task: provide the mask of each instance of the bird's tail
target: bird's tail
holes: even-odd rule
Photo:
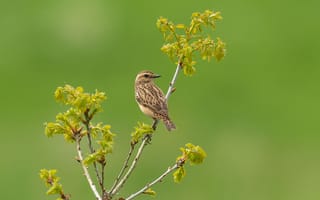
[[[163,119],[163,121],[168,131],[172,131],[172,130],[176,129],[176,127],[172,121],[168,118],[167,119]]]

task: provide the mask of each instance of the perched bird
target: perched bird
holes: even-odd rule
[[[154,79],[161,76],[156,74],[150,71],[143,71],[138,73],[135,80],[135,98],[142,112],[148,116],[149,116],[155,120],[162,120],[164,123],[168,131],[170,131],[176,128],[174,124],[170,119],[168,113],[168,108],[165,96],[159,87],[154,83]]]

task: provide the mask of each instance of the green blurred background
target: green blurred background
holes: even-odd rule
[[[169,134],[161,124],[152,144],[146,150],[139,165],[127,184],[124,194],[129,194],[142,186],[172,164],[179,153],[179,147],[188,142],[200,145],[207,151],[208,157],[202,166],[187,167],[187,175],[181,184],[174,184],[170,177],[154,188],[158,193],[157,198],[141,197],[137,199],[208,199],[231,200],[313,200],[320,198],[320,125],[319,121],[320,105],[319,82],[320,69],[319,54],[320,50],[319,1],[282,1],[274,0],[264,1],[244,0],[222,1],[216,0],[178,1],[109,1],[97,0],[87,1],[77,0],[15,1],[0,1],[0,78],[1,101],[0,108],[1,138],[0,193],[1,199],[55,199],[45,195],[45,187],[37,175],[40,168],[57,168],[66,192],[72,194],[73,199],[94,199],[78,165],[73,159],[75,155],[75,145],[65,143],[61,137],[49,139],[45,137],[43,122],[54,120],[55,114],[65,109],[53,100],[54,89],[65,84],[80,85],[87,91],[101,90],[106,92],[108,99],[104,105],[104,110],[95,121],[102,121],[112,125],[112,130],[117,133],[115,150],[106,172],[107,185],[111,184],[122,163],[128,149],[129,135],[137,121],[152,122],[149,118],[142,115],[134,101],[133,84],[136,73],[144,69],[150,69],[163,76],[157,82],[165,91],[176,67],[161,51],[162,37],[155,25],[156,19],[161,15],[177,23],[187,23],[192,12],[210,9],[221,11],[224,18],[218,25],[214,37],[219,36],[227,43],[227,57],[221,62],[198,62],[196,75],[190,78],[180,75],[176,84],[177,90],[170,100],[170,112],[178,130]]]

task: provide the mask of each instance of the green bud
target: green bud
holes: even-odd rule
[[[185,59],[184,60],[182,66],[183,64],[183,70],[184,74],[188,76],[192,76],[196,71],[196,68],[194,67],[196,63],[196,62],[191,60]]]
[[[156,194],[156,192],[150,188],[149,188],[142,193],[145,194],[152,196],[155,196]]]
[[[183,24],[177,24],[175,27],[178,29],[185,29],[187,27]]]
[[[166,32],[168,28],[167,23],[168,25],[168,19],[161,17],[157,20],[156,24],[157,28],[162,32]]]

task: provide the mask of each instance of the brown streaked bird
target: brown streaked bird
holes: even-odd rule
[[[155,120],[162,120],[164,123],[168,131],[174,130],[176,128],[174,124],[170,119],[168,112],[168,108],[167,104],[166,99],[161,89],[154,83],[154,79],[161,76],[153,73],[153,72],[145,70],[137,74],[135,81],[135,98],[142,112],[148,116],[149,116]]]

